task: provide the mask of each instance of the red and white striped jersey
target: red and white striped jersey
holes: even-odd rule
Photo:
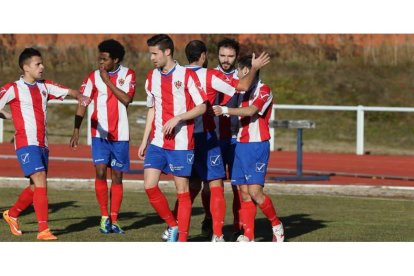
[[[17,81],[4,85],[0,90],[0,110],[9,103],[12,116],[12,120],[15,128],[15,137],[14,141],[16,150],[22,147],[32,145],[43,147],[48,147],[47,136],[47,102],[52,99],[56,99],[63,100],[70,90],[65,87],[48,80],[40,80],[30,84],[25,82],[22,77]]]
[[[195,72],[191,70],[176,64],[175,67],[165,74],[158,69],[154,69],[148,73],[145,85],[147,96],[147,107],[154,107],[155,115],[152,125],[150,140],[152,144],[165,149],[178,150],[190,150],[194,148],[193,134],[194,128],[194,120],[189,120],[179,123],[175,128],[171,136],[165,137],[162,132],[162,128],[166,122],[175,116],[182,114],[203,103],[208,99]]]
[[[196,72],[204,91],[206,92],[207,98],[210,104],[214,105],[219,92],[223,94],[222,98],[223,97],[227,97],[227,100],[231,98],[236,92],[236,88],[238,84],[239,80],[238,79],[226,76],[222,71],[217,70],[213,69],[209,69],[203,68],[199,66],[185,66]],[[216,126],[214,120],[214,116],[206,113],[194,119],[195,121],[195,126],[194,133],[198,133],[212,131],[216,129]]]
[[[229,139],[237,137],[239,125],[239,121],[237,116],[229,116],[231,117],[223,116],[217,116],[214,118],[216,126],[216,132],[218,139],[222,140]],[[227,95],[223,94],[219,94],[216,101],[215,105],[224,105],[228,107],[238,107],[238,103],[239,93],[235,93],[232,97],[228,97]],[[228,73],[222,71],[221,66],[216,66],[215,70],[219,71],[226,75],[229,79],[234,80],[238,80],[238,71],[234,70]]]
[[[254,105],[258,108],[258,113],[252,116],[240,117],[240,127],[236,141],[244,143],[251,142],[258,142],[265,141],[270,139],[269,126],[269,122],[272,110],[273,100],[272,92],[268,86],[259,81],[256,85],[249,90],[240,94],[239,103],[239,107],[246,107]]]
[[[93,112],[91,118],[91,137],[97,137],[106,139],[112,141],[129,141],[130,137],[129,132],[129,127],[127,113],[127,107],[123,104],[118,99],[108,86],[102,80],[99,70],[95,70],[87,76],[80,89],[80,93],[92,99],[94,106]],[[108,73],[111,81],[115,86],[126,93],[129,97],[133,98],[135,93],[136,76],[134,71],[126,67],[120,65],[117,70]]]

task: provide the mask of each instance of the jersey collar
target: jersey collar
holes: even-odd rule
[[[191,69],[191,70],[196,71],[202,68],[201,66],[195,65],[187,65],[184,67]]]
[[[108,75],[112,76],[116,74],[120,71],[121,67],[121,65],[119,65],[117,69],[113,71],[109,72],[108,71]]]
[[[164,76],[168,76],[174,72],[178,64],[178,62],[176,61],[174,61],[175,63],[174,67],[168,72],[167,73],[163,73],[161,69],[159,67],[158,69],[161,75]]]
[[[237,69],[233,69],[233,70],[229,72],[225,72],[221,67],[219,64],[216,68],[216,69],[220,71],[226,75],[229,76],[235,74],[237,74]]]
[[[33,87],[37,85],[37,81],[36,80],[32,83],[29,83],[24,80],[23,75],[20,76],[20,81],[26,85],[30,87]]]

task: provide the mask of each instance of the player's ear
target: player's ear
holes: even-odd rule
[[[29,71],[30,66],[29,65],[28,63],[24,63],[23,66],[23,72],[25,72]]]
[[[165,49],[164,53],[166,56],[170,56],[171,54],[171,49],[167,49],[169,48]]]
[[[119,58],[115,58],[114,61],[114,63],[118,64],[119,62]]]

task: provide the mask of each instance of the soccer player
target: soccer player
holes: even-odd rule
[[[221,116],[219,117],[215,117],[216,131],[223,158],[223,163],[225,170],[227,173],[227,179],[231,179],[235,151],[236,139],[239,127],[238,116]],[[229,79],[238,79],[238,72],[236,68],[237,59],[240,51],[240,45],[236,40],[229,38],[225,38],[218,43],[218,58],[219,64],[215,69],[224,73]],[[241,204],[240,192],[236,186],[232,185],[233,199],[232,207],[233,217],[233,231],[232,238],[233,242],[241,233],[241,225],[239,219],[239,212]],[[239,94],[235,94],[230,99],[225,95],[221,94],[217,96],[216,104],[234,108],[238,106],[238,100]],[[209,197],[207,192],[204,188],[202,196]]]
[[[11,115],[2,110],[0,117],[13,120],[15,131],[15,144],[16,154],[20,165],[24,173],[25,177],[30,178],[31,185],[24,189],[13,206],[9,209],[3,212],[3,218],[8,224],[13,235],[22,236],[17,217],[24,210],[33,203],[38,223],[38,229],[37,240],[56,240],[57,238],[50,230],[48,224],[47,169],[48,171],[48,160],[49,154],[46,127],[47,102],[52,99],[57,99],[62,100],[68,95],[78,99],[80,104],[86,105],[88,100],[84,97],[76,90],[69,89],[63,86],[42,78],[45,69],[43,63],[41,53],[37,50],[33,48],[25,48],[19,57],[19,66],[24,73],[19,80],[5,85],[0,89],[0,110],[8,103],[11,111]]]
[[[277,215],[270,197],[263,192],[263,187],[265,182],[265,178],[270,151],[269,138],[270,140],[269,125],[269,121],[272,110],[273,102],[273,97],[270,88],[259,80],[259,70],[256,74],[256,79],[251,87],[244,93],[240,95],[239,102],[239,108],[232,108],[225,106],[214,106],[213,109],[216,115],[230,115],[239,116],[240,120],[240,128],[237,137],[237,143],[235,149],[235,157],[231,180],[232,185],[236,185],[240,187],[242,199],[242,205],[240,211],[240,220],[243,226],[244,234],[239,236],[237,241],[254,241],[254,222],[256,214],[256,205],[259,207],[271,223],[273,231],[273,241],[282,242],[284,239],[284,233],[283,226]],[[246,56],[239,59],[238,64],[238,73],[239,77],[247,74],[252,67],[252,56]]]
[[[222,230],[224,222],[225,212],[225,204],[223,185],[223,180],[225,173],[220,149],[215,131],[215,123],[213,114],[206,113],[201,116],[195,118],[194,138],[195,142],[195,155],[193,167],[193,175],[190,181],[190,193],[193,202],[195,197],[200,190],[202,181],[208,186],[211,192],[210,204],[203,203],[211,208],[207,213],[204,221],[208,220],[208,213],[211,213],[213,235],[212,236],[212,242],[220,242],[224,241]],[[269,62],[269,56],[263,52],[257,59],[253,59],[253,63],[252,70],[240,80],[234,78],[230,79],[222,71],[211,69],[207,69],[208,61],[207,47],[201,40],[193,40],[187,44],[185,50],[187,58],[190,64],[187,68],[195,71],[208,98],[208,103],[210,107],[214,104],[219,93],[223,93],[229,100],[237,91],[243,91],[248,89],[254,80],[257,69],[258,70]]]
[[[203,114],[206,110],[207,97],[195,72],[176,63],[173,58],[174,46],[172,39],[168,35],[160,34],[152,37],[147,40],[151,60],[156,68],[148,73],[145,85],[148,111],[143,139],[138,151],[138,157],[144,161],[144,185],[149,201],[158,214],[168,225],[168,241],[172,242],[179,241],[187,241],[191,214],[191,200],[189,190],[189,179],[194,161],[194,142],[193,138],[194,118]],[[177,214],[175,217],[170,209],[166,198],[158,186],[159,179],[162,172],[173,175],[177,191],[178,207]]]
[[[87,76],[82,85],[80,91],[83,95],[93,100],[94,104],[94,109],[91,117],[92,155],[96,173],[95,184],[95,191],[101,214],[100,232],[104,234],[112,233],[125,234],[118,222],[118,216],[123,197],[123,187],[122,183],[123,173],[129,171],[130,164],[129,149],[129,129],[127,113],[127,106],[132,102],[135,92],[135,86],[136,76],[134,71],[120,64],[124,58],[125,52],[124,47],[116,40],[110,39],[102,42],[98,45],[99,55],[99,69],[92,72]],[[78,106],[75,117],[74,129],[70,144],[74,150],[78,144],[80,127],[87,107]],[[110,207],[110,214],[108,210],[108,199],[107,170],[108,166],[111,170]]]

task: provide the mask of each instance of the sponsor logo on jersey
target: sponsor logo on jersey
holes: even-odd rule
[[[180,89],[182,86],[182,82],[180,81],[176,81],[174,84],[177,89]]]
[[[262,100],[266,100],[269,96],[269,94],[265,93],[261,94],[259,94],[260,99]]]

